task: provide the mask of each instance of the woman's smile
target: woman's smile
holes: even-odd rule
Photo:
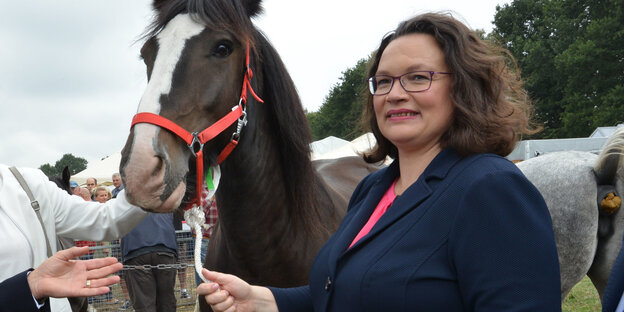
[[[386,116],[389,121],[399,121],[415,119],[416,117],[420,116],[420,113],[412,110],[404,109],[394,109],[387,112]]]

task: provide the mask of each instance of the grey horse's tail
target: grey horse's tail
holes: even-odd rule
[[[602,150],[594,167],[594,171],[597,178],[598,185],[612,185],[615,181],[618,169],[624,165],[624,127],[620,127],[612,134]]]
[[[597,206],[599,210],[598,236],[602,238],[608,237],[613,234],[613,224],[612,215],[616,210],[621,209],[621,205],[623,194],[618,194],[615,185],[618,178],[624,180],[624,127],[621,127],[612,134],[601,152],[594,166],[593,170],[595,174],[597,183]]]

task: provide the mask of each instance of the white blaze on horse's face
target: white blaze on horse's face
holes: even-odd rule
[[[185,181],[168,187],[174,191],[167,198],[163,198],[165,191],[166,166],[162,164],[166,156],[167,150],[156,151],[157,135],[161,129],[153,124],[141,123],[133,126],[133,141],[129,159],[125,166],[126,186],[127,192],[131,197],[133,203],[151,211],[165,211],[177,208],[180,204],[186,189]],[[172,85],[173,74],[188,40],[199,34],[204,30],[205,26],[192,20],[188,14],[180,14],[171,20],[156,37],[158,44],[158,50],[148,84],[139,104],[137,113],[144,112],[159,114],[161,110],[160,98],[170,93]]]
[[[161,106],[159,100],[162,95],[170,94],[174,71],[186,44],[187,40],[201,33],[205,26],[193,21],[188,14],[180,14],[171,20],[161,32],[156,36],[159,48],[158,53],[154,62],[152,74],[145,91],[140,101],[137,113],[146,112],[160,114]],[[138,144],[146,144],[151,147],[154,138],[157,134],[160,128],[152,124],[142,123],[134,126],[134,134],[135,146]]]
[[[159,114],[160,110],[160,105],[159,100],[162,94],[169,94],[172,83],[173,73],[185,47],[187,40],[201,33],[205,26],[193,21],[188,14],[180,14],[171,20],[161,32],[156,36],[159,47],[159,52],[156,57],[151,78],[148,84],[145,92],[141,100],[138,108],[138,112],[147,112]]]

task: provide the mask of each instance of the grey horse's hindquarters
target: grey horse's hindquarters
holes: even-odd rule
[[[598,228],[598,211],[596,203],[597,187],[592,168],[597,158],[595,154],[584,152],[567,151],[547,154],[518,163],[518,166],[527,177],[538,189],[544,198],[551,215],[559,259],[561,275],[561,295],[563,300],[568,293],[587,273],[592,265],[598,244],[597,234]]]

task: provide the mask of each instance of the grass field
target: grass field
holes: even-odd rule
[[[578,312],[601,311],[601,304],[599,296],[590,279],[587,276],[573,288],[564,301],[562,305],[562,312]]]

